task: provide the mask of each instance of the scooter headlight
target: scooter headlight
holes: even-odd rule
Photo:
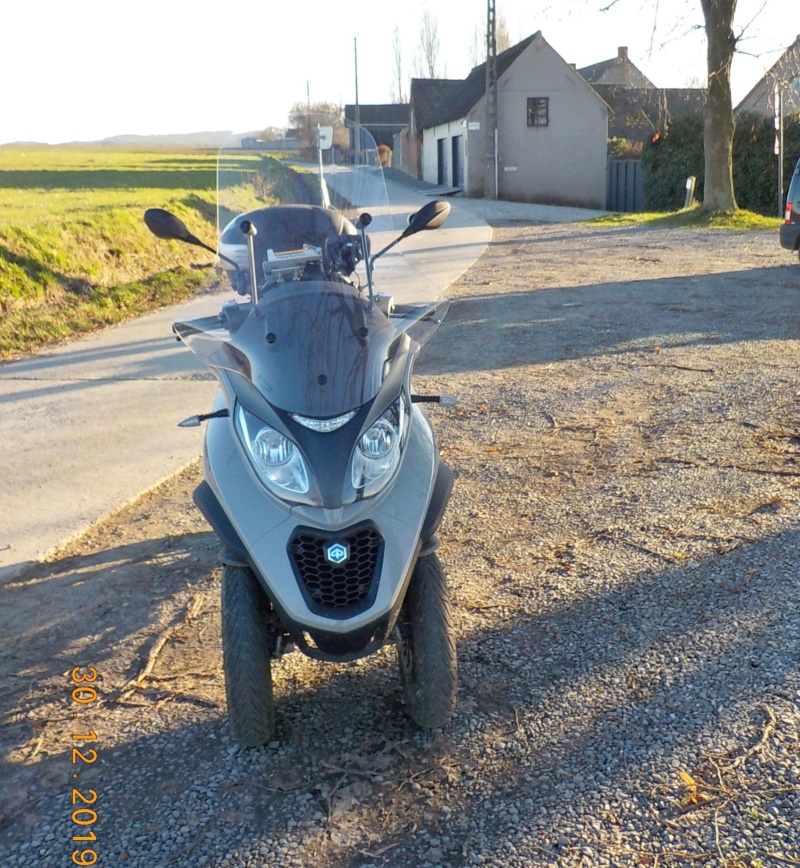
[[[292,441],[238,405],[236,418],[238,431],[252,464],[260,479],[274,494],[285,499],[302,502],[309,502],[301,495],[308,495],[310,488],[308,471],[300,451]]]
[[[297,454],[294,444],[284,436],[275,430],[268,427],[264,427],[259,430],[252,444],[252,451],[256,460],[264,469],[270,479],[278,485],[278,480]],[[297,479],[285,479],[285,485],[293,490],[303,490],[303,488],[295,488]]]
[[[373,496],[385,487],[399,464],[401,452],[405,437],[406,419],[406,408],[402,396],[361,435],[354,451],[351,467],[351,479],[354,489],[362,491],[364,497]]]

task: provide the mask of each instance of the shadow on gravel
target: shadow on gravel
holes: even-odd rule
[[[596,596],[586,592],[578,604],[557,608],[544,618],[513,617],[498,631],[475,631],[458,647],[463,686],[455,725],[392,769],[393,796],[363,805],[348,821],[351,830],[375,811],[393,816],[394,836],[381,844],[404,845],[406,823],[435,838],[448,834],[454,841],[442,864],[462,865],[478,820],[489,815],[494,857],[505,842],[520,847],[520,826],[531,821],[551,830],[552,855],[568,855],[558,848],[565,798],[569,798],[571,815],[602,813],[602,803],[623,788],[647,816],[649,791],[657,785],[677,782],[677,768],[688,768],[737,721],[748,718],[755,742],[765,720],[755,707],[760,703],[794,699],[800,683],[800,633],[797,622],[800,598],[791,555],[800,552],[800,533],[787,533],[720,558],[674,570],[631,577],[627,588]],[[500,762],[490,760],[488,776],[480,769],[480,743],[501,745]],[[336,852],[336,865],[363,866],[364,846]],[[462,797],[452,818],[441,814],[455,779],[461,781]],[[718,637],[714,657],[704,656],[694,647],[699,636]],[[422,795],[398,790],[414,780],[427,782]],[[463,739],[468,726],[483,733],[467,751]],[[403,857],[394,851],[375,865],[403,865]],[[505,653],[511,647],[523,653],[524,668]],[[650,817],[653,841],[666,829]],[[564,783],[590,781],[589,787],[571,786],[566,797]],[[511,803],[520,817],[501,816]],[[544,743],[541,750],[529,751],[534,742]],[[497,795],[505,801],[505,809],[495,804]],[[618,679],[624,665],[629,677]],[[464,788],[472,795],[464,805]],[[471,715],[463,708],[474,703]]]
[[[417,371],[434,374],[487,370],[545,363],[600,354],[621,354],[631,350],[724,344],[747,340],[792,339],[798,337],[797,317],[800,306],[800,270],[795,265],[712,274],[702,274],[680,277],[466,296],[453,299],[446,320],[421,357]],[[451,351],[454,344],[459,347],[482,346],[480,355]],[[762,300],[759,317],[752,317],[752,297],[757,292]]]
[[[11,582],[0,585],[0,630],[4,648],[0,664],[0,672],[9,688],[0,693],[0,745],[5,751],[19,740],[8,735],[11,711],[35,721],[37,709],[52,702],[69,703],[68,678],[62,674],[76,666],[95,666],[102,674],[106,661],[115,655],[120,641],[158,622],[157,609],[187,585],[187,568],[191,567],[192,580],[215,567],[216,537],[210,532],[166,537],[121,545],[94,554],[61,559],[52,563],[36,565]],[[55,677],[59,686],[47,687]],[[198,563],[198,551],[207,553]]]
[[[798,686],[800,653],[797,622],[799,595],[791,554],[800,551],[800,534],[791,532],[685,568],[631,575],[628,585],[608,593],[592,594],[590,576],[575,575],[576,585],[582,585],[580,602],[553,607],[544,616],[515,616],[492,627],[474,627],[460,643],[461,701],[454,723],[441,733],[417,734],[402,712],[398,679],[391,650],[382,666],[304,664],[312,673],[282,660],[276,676],[280,746],[241,753],[230,748],[221,709],[196,709],[190,722],[106,751],[98,744],[103,763],[81,770],[78,786],[97,790],[103,807],[94,831],[110,859],[145,865],[158,848],[160,864],[194,865],[193,848],[214,854],[209,864],[219,864],[225,853],[297,843],[305,865],[372,866],[422,864],[430,839],[439,840],[437,865],[465,865],[480,824],[496,859],[506,844],[524,848],[520,828],[531,822],[552,830],[548,846],[556,864],[573,865],[558,845],[566,798],[573,816],[602,815],[602,802],[624,796],[636,803],[655,840],[665,830],[648,815],[648,792],[694,761],[738,720],[749,717],[755,734],[763,723],[753,711],[759,702],[778,702]],[[37,628],[74,637],[99,631],[104,637],[90,641],[82,660],[100,660],[115,630],[112,611],[94,611],[91,581],[81,574],[60,590],[62,607],[74,613]],[[41,818],[29,805],[27,817],[52,824],[68,820],[69,763],[63,752],[36,767],[53,785]],[[84,565],[88,568],[137,557],[138,546],[122,547]],[[51,675],[72,662],[58,656],[43,662]],[[714,657],[698,652],[700,637],[713,637]],[[27,840],[26,820],[19,816],[18,840]],[[537,608],[546,611],[546,590],[524,592],[541,595]],[[156,705],[143,714],[159,728]],[[113,701],[98,710],[98,720],[113,712]],[[35,653],[29,633],[19,639]],[[184,550],[179,538],[172,541],[177,556]],[[58,583],[55,571],[38,579]],[[170,829],[187,827],[178,839]]]

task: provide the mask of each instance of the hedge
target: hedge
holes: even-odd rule
[[[669,211],[684,207],[686,178],[694,175],[697,179],[695,196],[701,202],[703,197],[704,160],[702,116],[693,115],[676,118],[656,143],[647,143],[642,152],[645,209],[651,211]],[[773,152],[775,130],[773,118],[750,114],[737,115],[733,146],[734,190],[739,207],[768,215],[777,215],[777,159]],[[796,163],[800,155],[800,114],[784,118],[784,198]]]

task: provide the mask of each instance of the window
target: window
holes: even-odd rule
[[[527,124],[529,127],[538,126],[549,126],[549,97],[533,97],[527,99]]]

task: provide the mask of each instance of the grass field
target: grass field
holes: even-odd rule
[[[195,291],[213,258],[201,249],[156,240],[145,227],[141,216],[148,207],[163,207],[176,213],[198,237],[214,245],[216,226],[216,153],[207,152],[135,151],[96,147],[0,147],[0,360],[17,357],[41,347],[181,300]],[[286,194],[292,176],[280,163],[269,160],[266,200],[276,201]]]

